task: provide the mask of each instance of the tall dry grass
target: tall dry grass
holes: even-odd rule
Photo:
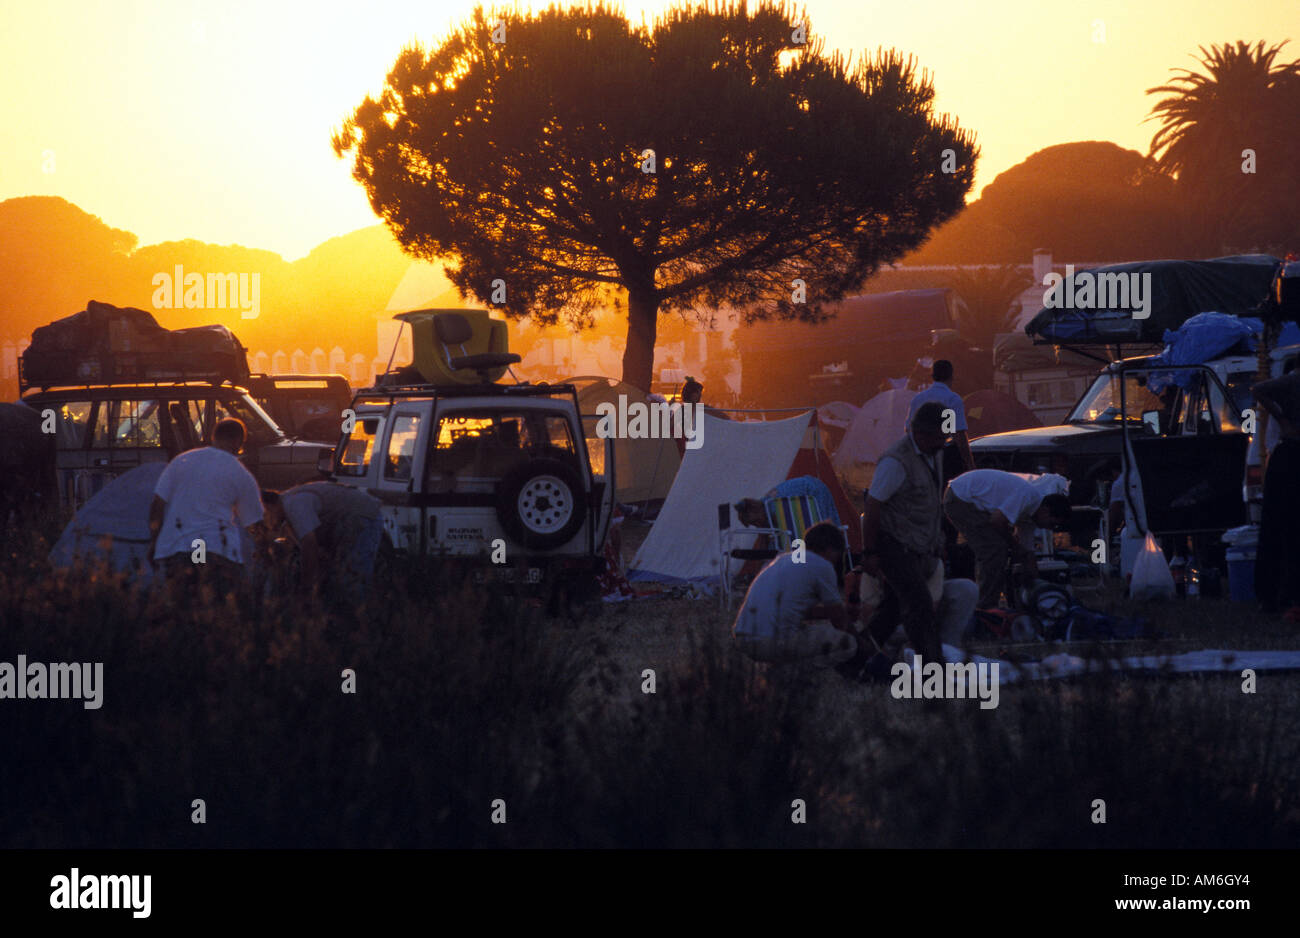
[[[1237,679],[1108,678],[1003,690],[1000,707],[987,712],[970,701],[895,701],[884,687],[849,685],[834,674],[781,674],[749,663],[728,647],[724,624],[707,603],[666,608],[649,601],[626,610],[617,636],[608,620],[574,625],[470,580],[417,563],[389,570],[364,609],[352,610],[275,594],[223,603],[212,597],[142,592],[105,573],[71,574],[50,570],[43,559],[55,525],[5,528],[0,566],[0,660],[102,661],[105,681],[103,709],[86,711],[77,701],[0,700],[0,847],[798,847],[1294,846],[1300,836],[1300,678],[1261,677],[1259,694],[1242,695]],[[689,637],[684,653],[657,666],[655,694],[641,693],[644,637],[657,629]],[[345,667],[356,671],[357,694],[340,692]],[[1092,801],[1106,801],[1107,824],[1091,823]],[[206,824],[191,824],[192,800],[205,800]],[[507,824],[492,824],[492,802],[505,801]],[[800,801],[807,823],[792,822]]]

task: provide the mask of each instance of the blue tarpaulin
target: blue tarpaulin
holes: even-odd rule
[[[1263,331],[1261,319],[1231,315],[1218,312],[1204,312],[1191,317],[1176,330],[1166,330],[1163,336],[1165,348],[1155,359],[1161,363],[1175,365],[1202,364],[1221,356],[1240,345],[1245,353],[1254,352],[1258,346],[1255,337]]]

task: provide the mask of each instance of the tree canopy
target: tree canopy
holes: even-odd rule
[[[1059,260],[1098,262],[1177,257],[1198,249],[1185,230],[1185,211],[1173,181],[1159,172],[1155,163],[1142,154],[1103,140],[1058,144],[1039,151],[997,176],[965,211],[934,234],[929,243],[907,259],[912,264],[1028,263],[1035,249],[1050,249]]]
[[[1169,83],[1147,90],[1148,95],[1165,95],[1153,105],[1149,119],[1159,123],[1149,149],[1159,169],[1176,181],[1209,253],[1260,251],[1280,253],[1295,249],[1300,237],[1300,134],[1295,125],[1300,116],[1300,60],[1280,62],[1277,57],[1285,43],[1268,46],[1241,41],[1200,48],[1199,71],[1179,69]]]
[[[585,325],[615,292],[626,296],[628,325],[623,380],[649,387],[659,314],[735,306],[748,317],[817,318],[879,268],[922,243],[931,228],[959,212],[972,183],[977,150],[971,135],[950,118],[933,114],[933,86],[912,60],[886,50],[854,61],[825,53],[801,13],[766,2],[672,8],[651,24],[635,27],[605,4],[490,15],[481,8],[437,48],[409,47],[399,56],[378,99],[367,97],[333,136],[335,152],[354,156],[354,174],[403,247],[415,257],[457,259],[448,275],[463,292],[498,306],[508,315]]]

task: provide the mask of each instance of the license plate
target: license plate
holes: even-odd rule
[[[475,582],[480,583],[490,579],[497,582],[512,583],[520,580],[518,569],[514,567],[493,567],[486,571],[481,569],[475,572]],[[543,581],[543,569],[536,567],[530,567],[524,573],[521,581],[527,584],[536,584]]]

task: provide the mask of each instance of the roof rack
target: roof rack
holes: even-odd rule
[[[456,385],[422,383],[390,386],[379,385],[358,389],[355,393],[356,398],[386,398],[390,400],[414,397],[459,398],[488,396],[501,398],[524,397],[539,397],[564,395],[577,400],[577,388],[570,383],[540,384],[525,383],[506,385],[490,383],[477,385]]]
[[[199,390],[209,388],[217,389],[226,388],[247,392],[248,388],[246,382],[239,382],[232,379],[208,380],[190,378],[188,379],[168,379],[110,382],[61,382],[38,385],[28,385],[21,393],[45,393],[54,391],[77,390],[101,390],[110,389],[127,390],[135,388],[148,389],[175,389],[182,388]]]

